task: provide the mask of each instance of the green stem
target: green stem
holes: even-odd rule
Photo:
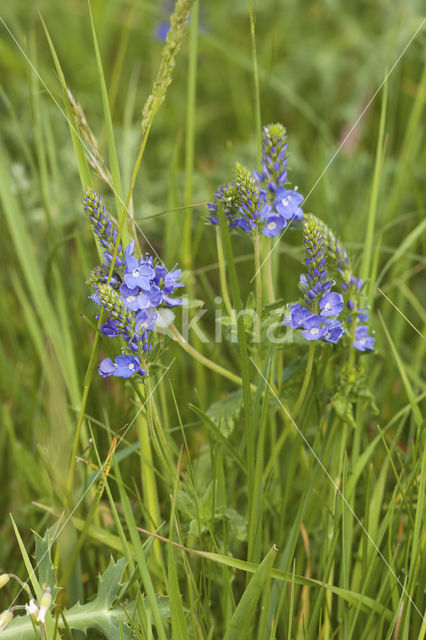
[[[96,332],[94,341],[85,377],[80,409],[74,439],[69,472],[68,475],[67,486],[69,498],[71,501],[72,495],[71,497],[73,486],[74,474],[81,432],[84,421],[85,411],[92,376],[97,356],[98,332]],[[103,309],[102,307],[98,323],[98,330],[103,317]]]
[[[219,267],[220,282],[222,295],[225,308],[229,316],[232,318],[234,317],[234,311],[230,300],[227,283],[225,263],[223,249],[222,239],[221,232],[219,227],[217,227],[216,231],[217,251]]]
[[[174,325],[170,325],[169,330],[182,348],[199,362],[208,368],[240,386],[242,386],[243,382],[241,377],[229,371],[203,355],[191,346]],[[251,384],[252,391],[256,391],[256,386]]]
[[[266,288],[268,296],[268,301],[271,305],[275,301],[275,297],[273,281],[272,268],[272,257],[270,248],[271,248],[271,238],[265,238],[264,248],[266,255],[264,259],[264,263],[266,279]]]
[[[151,524],[154,529],[158,527],[161,521],[158,494],[153,455],[151,444],[149,424],[148,407],[146,406],[149,401],[151,393],[149,382],[146,381],[146,399],[144,402],[140,393],[136,394],[139,398],[146,411],[138,414],[136,422],[140,451],[140,468],[142,488],[145,501],[145,507],[150,519]],[[164,572],[164,563],[160,547],[156,544],[153,551],[158,566]]]
[[[172,463],[170,456],[168,455],[168,449],[164,447],[164,435],[159,433],[160,430],[154,428],[154,414],[155,412],[153,399],[151,393],[150,376],[146,376],[145,380],[147,400],[145,404],[144,398],[140,390],[140,385],[136,382],[132,383],[133,388],[135,393],[138,397],[144,407],[146,416],[146,420],[153,448],[157,456],[163,467],[166,476],[170,476],[170,471]]]
[[[257,344],[261,343],[260,342],[261,319],[262,317],[262,285],[261,262],[260,237],[257,232],[253,239],[254,245],[255,271],[256,304],[256,314],[257,318],[256,323],[256,334],[255,339]]]
[[[185,158],[185,205],[189,207],[192,199],[195,135],[196,109],[195,111],[196,96],[198,41],[198,2],[195,2],[192,10],[189,37],[189,50],[188,73],[186,123]],[[188,208],[185,214],[183,246],[183,265],[185,269],[190,269],[192,265],[192,210]]]
[[[262,151],[261,124],[260,90],[259,89],[259,77],[256,47],[255,24],[255,15],[253,7],[253,0],[248,0],[249,10],[250,29],[253,71],[255,102],[255,117],[256,131],[257,153],[257,162],[259,170],[261,165]]]
[[[305,399],[309,384],[313,366],[315,347],[315,342],[311,340],[309,347],[308,361],[307,362],[302,388],[295,406],[292,412],[292,418],[295,419]]]
[[[248,484],[248,500],[247,511],[248,521],[250,521],[251,513],[254,503],[254,481],[255,459],[255,434],[253,421],[252,404],[252,391],[250,381],[250,369],[246,336],[241,302],[239,284],[237,276],[235,262],[230,234],[224,210],[220,205],[218,208],[219,222],[224,244],[224,251],[230,279],[233,301],[237,316],[237,327],[238,343],[241,366],[244,415],[245,421],[247,470]]]

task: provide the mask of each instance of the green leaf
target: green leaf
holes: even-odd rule
[[[236,421],[240,415],[243,404],[243,397],[242,390],[237,390],[237,391],[230,393],[225,399],[214,402],[207,410],[206,415],[219,427],[222,434],[227,438],[232,434]]]
[[[236,539],[243,542],[247,540],[247,521],[234,509],[229,507],[224,509],[224,517],[228,520],[232,534]]]
[[[96,64],[99,82],[101,92],[108,147],[108,152],[114,186],[114,194],[115,198],[117,215],[119,216],[124,206],[122,186],[118,160],[114,137],[112,120],[108,96],[101,57],[95,27],[90,1],[88,4],[91,28],[96,60]],[[129,239],[126,226],[123,230],[123,241],[126,245]]]
[[[61,520],[46,531],[44,537],[40,537],[37,533],[34,533],[35,537],[35,557],[39,583],[42,585],[45,583],[51,588],[52,600],[54,602],[59,589],[57,582],[56,568],[54,566],[51,559],[51,548],[55,539],[61,531]]]
[[[343,390],[336,393],[333,398],[333,407],[336,413],[342,420],[350,425],[355,428],[356,424],[354,419],[352,406],[353,402],[351,395],[348,396]]]
[[[178,490],[176,497],[176,506],[178,511],[188,519],[194,518],[196,514],[196,508],[195,510],[194,500],[188,493],[183,490]]]
[[[237,607],[234,612],[223,640],[238,640],[245,637],[250,637],[249,633],[251,624],[261,592],[266,581],[270,576],[271,569],[276,556],[277,549],[273,546],[262,562],[258,567],[243,594]]]
[[[93,601],[82,605],[78,603],[63,613],[70,629],[79,630],[85,632],[90,628],[101,632],[109,640],[121,640],[121,629],[134,614],[135,602],[125,603],[119,607],[112,607],[117,597],[121,584],[121,580],[127,563],[125,558],[121,558],[115,563],[112,558],[104,574],[99,579],[99,584],[97,596]],[[157,598],[158,608],[162,619],[168,618],[170,614],[168,604],[168,598]],[[124,637],[129,638],[129,632],[125,630]]]
[[[125,603],[121,606],[112,607],[119,590],[123,573],[127,563],[125,559],[121,557],[116,564],[112,559],[104,574],[99,579],[99,586],[96,598],[91,602],[84,604],[77,603],[71,608],[63,612],[66,624],[71,629],[85,632],[89,629],[94,629],[104,635],[107,640],[118,640],[122,639],[123,625],[127,628],[127,623],[134,613],[135,602]],[[30,618],[26,615],[17,617],[12,621],[7,629],[2,632],[2,640],[33,640],[35,636],[34,628]],[[167,597],[158,597],[157,602],[159,611],[162,618],[169,618],[170,614]],[[39,549],[42,550],[44,545],[49,538],[50,529],[43,539],[39,538]],[[65,625],[63,620],[58,620],[58,628],[64,629]],[[126,630],[124,635],[128,640],[135,637]]]
[[[418,400],[412,387],[408,376],[405,363],[403,362],[393,341],[390,333],[380,312],[378,313],[379,317],[396,363],[409,401],[411,406],[413,416],[416,424],[419,430],[422,428],[423,422],[423,417],[418,405]]]

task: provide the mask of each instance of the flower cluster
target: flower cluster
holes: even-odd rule
[[[287,159],[286,155],[287,147],[285,128],[278,123],[264,127],[262,138],[262,172],[252,172],[238,164],[235,169],[232,185],[223,185],[217,190],[213,202],[208,205],[210,220],[213,224],[218,224],[218,206],[222,207],[228,221],[230,228],[239,228],[246,232],[261,233],[268,237],[275,237],[289,224],[293,221],[299,221],[303,219],[303,212],[301,208],[303,197],[297,190],[289,190],[284,187],[287,177]]]
[[[262,133],[262,169],[260,172],[254,171],[254,175],[260,186],[268,190],[274,195],[278,188],[284,186],[288,176],[287,165],[287,136],[285,127],[278,123],[265,126]]]
[[[352,344],[358,351],[374,350],[374,346],[375,340],[374,336],[368,334],[368,328],[366,324],[358,324],[367,322],[369,318],[369,308],[362,305],[362,291],[364,284],[363,280],[354,275],[346,249],[336,237],[330,228],[322,222],[317,220],[321,227],[326,238],[327,248],[328,255],[334,263],[341,280],[341,287],[345,304],[344,314],[344,320],[347,326],[353,325],[353,337]]]
[[[140,258],[134,256],[134,244],[133,240],[124,250],[119,243],[110,278],[109,277],[117,235],[117,230],[113,225],[99,195],[89,189],[84,196],[84,209],[89,216],[98,241],[103,249],[104,263],[92,270],[88,283],[94,290],[91,298],[96,304],[104,309],[105,321],[100,327],[101,333],[107,337],[122,337],[126,350],[114,361],[110,358],[104,359],[99,366],[99,373],[104,377],[114,376],[128,378],[135,374],[146,375],[146,370],[141,364],[152,350],[151,338],[158,315],[158,309],[163,306],[170,307],[182,304],[182,300],[172,297],[175,289],[184,286],[180,281],[181,270],[176,268],[169,271],[161,264],[155,264],[153,258],[148,254]]]
[[[34,599],[31,599],[29,603],[25,605],[26,611],[35,624],[45,624],[45,616],[51,605],[52,599],[50,587],[46,584],[43,585],[43,590],[38,603],[36,603]]]
[[[38,602],[32,597],[32,593],[30,587],[17,576],[13,574],[0,574],[0,589],[8,583],[10,578],[14,579],[21,585],[21,590],[25,591],[30,598],[29,604],[21,605],[16,605],[12,606],[0,613],[0,632],[4,631],[13,619],[14,611],[24,609],[35,625],[44,625],[46,616],[52,604],[52,599],[51,590],[48,584],[44,583],[42,586],[42,591],[40,596]]]
[[[305,261],[308,273],[300,275],[299,286],[304,296],[303,303],[291,304],[289,316],[284,323],[294,329],[300,329],[303,336],[310,341],[322,339],[327,342],[337,343],[344,332],[342,323],[338,318],[344,307],[343,295],[331,291],[334,282],[327,277],[325,238],[321,227],[313,217],[308,217],[304,225],[304,240],[306,256]]]
[[[305,263],[308,269],[307,273],[300,276],[299,286],[304,296],[302,303],[297,303],[290,306],[289,314],[284,323],[294,329],[302,329],[301,333],[308,341],[321,339],[336,344],[344,334],[351,335],[353,347],[360,351],[374,350],[375,337],[368,334],[368,326],[358,323],[368,321],[368,309],[361,307],[360,303],[363,281],[353,275],[348,255],[345,249],[326,225],[310,213],[305,219],[304,232],[304,241],[306,254]],[[337,284],[329,278],[326,262],[327,258],[331,258],[342,280],[341,285],[342,294],[331,290]]]

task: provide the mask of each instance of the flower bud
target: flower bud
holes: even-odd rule
[[[13,613],[9,610],[4,610],[0,615],[0,632],[6,629],[9,624],[13,618]]]
[[[45,585],[39,601],[39,607],[40,607],[37,618],[37,622],[45,623],[45,617],[48,610],[51,604],[52,600],[50,588],[49,586]]]
[[[37,617],[39,613],[39,608],[37,604],[34,600],[35,599],[31,599],[29,603],[25,605],[25,608],[27,613],[30,617],[35,624],[37,621]]]
[[[0,589],[6,585],[8,583],[9,579],[9,575],[7,574],[1,574],[0,577]]]

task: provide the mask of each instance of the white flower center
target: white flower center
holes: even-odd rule
[[[135,269],[132,273],[133,278],[134,277],[138,277],[139,273],[139,269]]]
[[[282,205],[284,206],[288,206],[290,198],[291,197],[287,197],[282,200]]]
[[[135,296],[128,296],[127,300],[129,301],[127,302],[134,302],[135,300]]]
[[[326,303],[325,307],[323,308],[328,311],[329,310],[331,309],[331,305],[330,303]]]
[[[268,223],[268,229],[271,229],[272,230],[276,228],[277,224],[276,222],[272,222]]]
[[[128,368],[131,370],[133,370],[135,366],[133,363],[130,363]]]
[[[313,328],[311,331],[312,334],[315,335],[319,333],[319,329],[317,328]]]

